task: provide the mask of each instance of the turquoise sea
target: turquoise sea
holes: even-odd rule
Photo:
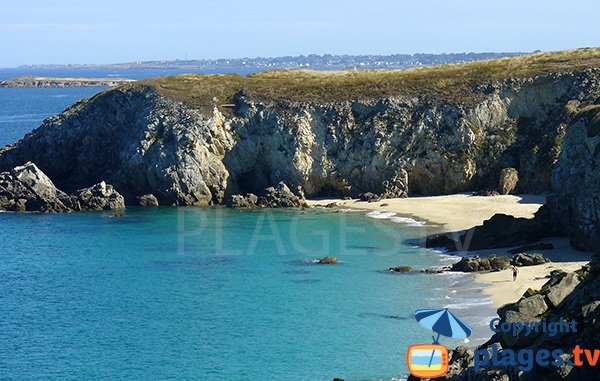
[[[390,215],[324,210],[268,210],[244,211],[215,208],[131,208],[120,218],[107,213],[81,213],[58,215],[0,213],[0,380],[56,379],[65,380],[125,379],[270,380],[315,381],[343,377],[347,380],[387,380],[406,377],[405,350],[413,343],[431,343],[431,334],[413,319],[414,309],[449,306],[476,330],[472,342],[486,338],[485,321],[492,308],[468,275],[411,273],[396,276],[384,270],[391,266],[408,265],[418,269],[452,262],[454,258],[414,246],[418,239],[433,229],[408,219],[390,219]],[[0,89],[0,146],[14,141],[40,124],[43,118],[60,111],[77,99],[91,95],[101,89]],[[335,256],[344,263],[335,265],[316,265],[312,261],[323,256]],[[443,338],[441,342],[450,347],[461,343]]]

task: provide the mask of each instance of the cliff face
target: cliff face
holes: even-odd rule
[[[303,102],[287,100],[256,100],[238,92],[231,108],[213,106],[212,111],[194,109],[163,94],[156,86],[136,85],[110,90],[74,105],[60,114],[45,121],[42,126],[17,143],[0,151],[0,170],[7,170],[28,161],[34,162],[61,188],[69,191],[104,180],[108,181],[131,202],[138,196],[153,192],[162,204],[195,205],[222,203],[231,194],[256,191],[284,180],[290,187],[303,186],[307,196],[370,192],[383,193],[394,184],[406,188],[405,179],[408,172],[408,193],[434,195],[496,187],[501,168],[514,167],[519,171],[518,192],[538,192],[550,189],[551,168],[558,156],[566,127],[579,108],[592,103],[600,96],[600,69],[545,74],[530,78],[495,81],[474,85],[475,102],[455,102],[430,96],[390,96],[379,99],[326,102]]]
[[[549,200],[550,209],[555,216],[554,220],[558,223],[561,230],[567,232],[574,246],[582,249],[600,252],[600,106],[595,105],[585,108],[577,114],[565,137],[560,157],[552,173],[552,186],[553,192]]]

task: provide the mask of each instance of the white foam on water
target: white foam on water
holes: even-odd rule
[[[480,306],[492,305],[492,300],[489,298],[483,299],[477,299],[473,298],[475,299],[468,299],[461,302],[457,302],[446,305],[444,308],[453,309],[469,309],[473,307]]]
[[[389,219],[397,214],[393,212],[387,212],[373,211],[366,214],[369,217],[377,219]]]
[[[418,221],[412,218],[406,217],[395,216],[390,218],[390,220],[396,223],[399,223],[411,226],[423,226],[425,225],[425,221]]]
[[[394,212],[378,211],[372,211],[366,214],[369,218],[379,219],[388,219],[393,222],[401,224],[408,226],[425,226],[426,222],[424,221],[419,221],[409,217],[396,216],[398,215]]]

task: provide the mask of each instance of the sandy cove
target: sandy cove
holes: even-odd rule
[[[308,204],[312,206],[325,204],[333,202],[337,203],[339,207],[372,211],[393,212],[403,216],[408,216],[420,220],[425,220],[432,224],[440,225],[447,231],[457,231],[467,229],[480,224],[487,219],[498,213],[502,213],[518,217],[532,218],[534,214],[545,201],[545,196],[537,195],[506,195],[489,197],[481,196],[473,196],[465,194],[439,196],[386,199],[376,202],[366,202],[355,200],[329,199],[325,200],[309,200]]]
[[[534,214],[545,201],[545,197],[541,195],[507,195],[488,197],[463,194],[441,196],[401,198],[397,199],[385,199],[378,202],[365,202],[354,200],[331,199],[307,201],[310,206],[323,205],[334,202],[341,208],[369,211],[391,212],[419,220],[425,220],[430,224],[440,225],[444,231],[460,231],[481,224],[498,212],[517,217],[532,218]],[[546,281],[546,277],[553,270],[575,271],[590,260],[591,254],[573,249],[566,238],[549,238],[542,241],[554,244],[554,249],[541,252],[553,262],[546,264],[519,268],[519,274],[516,281],[512,281],[512,274],[509,269],[499,272],[481,273],[474,276],[476,282],[482,284],[484,294],[490,296],[496,309],[504,304],[517,301],[528,288],[540,289]],[[508,248],[473,252],[469,254],[484,256],[491,254],[508,255]]]

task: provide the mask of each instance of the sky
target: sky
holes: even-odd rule
[[[155,60],[255,57],[319,54],[370,54],[531,51],[538,50],[557,50],[600,45],[600,3],[596,0],[568,1],[488,0],[367,0],[307,0],[297,1],[253,0],[203,1],[181,0],[158,1],[152,0],[2,0],[0,15],[0,67],[12,67],[25,64],[110,63]]]

